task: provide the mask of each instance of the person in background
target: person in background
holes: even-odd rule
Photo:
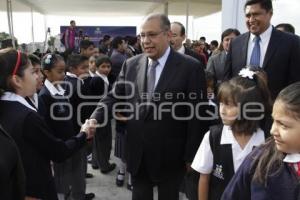
[[[65,34],[64,37],[64,41],[65,39],[64,43],[66,50],[73,51],[75,50],[75,45],[76,29],[76,22],[73,20],[70,21],[70,26],[68,27],[64,33]]]
[[[33,54],[29,54],[31,55],[28,55],[29,60],[30,60],[33,67],[34,71],[37,75],[37,83],[36,90],[37,92],[32,95],[34,96],[27,97],[25,98],[27,102],[37,109],[38,113],[42,116],[44,116],[45,110],[46,109],[44,104],[41,100],[38,95],[38,93],[42,88],[44,84],[44,80],[45,78],[41,70],[41,63],[40,58]]]
[[[172,22],[171,24],[172,38],[170,43],[172,48],[176,51],[183,54],[188,55],[196,59],[200,62],[200,66],[203,68],[205,67],[204,64],[205,60],[200,56],[196,53],[183,45],[184,40],[186,39],[185,28],[180,22]]]
[[[112,49],[113,49],[112,53],[110,57],[112,64],[112,68],[110,73],[108,77],[111,84],[113,84],[116,80],[116,79],[120,72],[123,64],[126,59],[127,59],[127,55],[125,53],[127,48],[127,44],[122,36],[117,36],[112,40],[111,45]]]
[[[281,31],[286,32],[293,34],[295,34],[295,30],[294,26],[290,25],[292,24],[286,23],[282,23],[275,26],[276,29]]]
[[[96,64],[96,59],[99,57],[94,55],[90,57],[89,60],[89,73],[90,77],[94,77],[96,74],[97,69]]]
[[[210,58],[213,54],[214,55],[218,53],[218,46],[219,44],[217,40],[213,40],[210,42],[210,47],[209,49],[210,53],[209,51],[209,56]]]
[[[107,35],[104,35],[102,40],[99,41],[99,53],[101,54],[108,55],[108,54],[110,47],[111,40],[111,36]]]
[[[224,30],[221,36],[221,43],[217,54],[211,56],[208,61],[207,66],[207,71],[211,72],[215,78],[217,82],[217,86],[218,85],[223,81],[224,77],[224,71],[226,62],[227,52],[228,54],[230,44],[232,40],[236,37],[240,35],[240,33],[237,29],[233,29],[229,28],[229,29]]]
[[[86,107],[80,107],[81,104],[87,101],[83,95],[88,95],[88,87],[84,81],[88,76],[88,72],[89,66],[88,62],[89,60],[86,56],[75,54],[68,57],[67,63],[67,72],[65,77],[64,75],[65,88],[64,86],[66,96],[69,96],[69,102],[73,109],[72,117],[74,132],[77,132],[80,128],[80,124],[87,119],[87,114],[84,109]],[[73,188],[71,194],[74,199],[80,199],[84,198],[87,199],[91,199],[95,197],[95,193],[86,193],[86,184],[85,177],[88,176],[92,178],[93,176],[92,174],[88,175],[86,174],[87,170],[87,161],[86,157],[88,148],[85,146],[72,157],[72,168],[69,173],[72,173],[71,182]],[[90,140],[89,143],[93,143]]]

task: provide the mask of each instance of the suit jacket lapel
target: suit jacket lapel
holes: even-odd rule
[[[140,98],[142,95],[142,93],[146,92],[146,86],[147,76],[146,76],[148,61],[147,57],[145,56],[146,55],[142,56],[140,60],[139,60],[137,64],[138,68],[137,75],[137,83],[138,91]]]
[[[271,36],[267,49],[263,63],[263,66],[262,66],[264,69],[269,66],[267,64],[276,50],[278,45],[280,44],[280,39],[278,35],[276,30],[273,28],[271,35]]]
[[[176,67],[178,64],[178,59],[175,58],[175,52],[171,49],[170,53],[168,57],[162,72],[161,74],[158,82],[154,92],[155,92],[159,93],[164,91],[167,87],[169,82],[173,80],[173,76],[176,72]]]
[[[245,34],[245,36],[241,44],[242,48],[241,55],[241,59],[243,62],[243,66],[240,67],[244,68],[242,67],[246,66],[247,62],[247,58],[248,46],[250,34],[250,32],[247,33],[249,34]]]

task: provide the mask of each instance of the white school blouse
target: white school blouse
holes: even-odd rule
[[[230,126],[223,125],[222,134],[220,144],[232,144],[232,153],[234,169],[235,173],[239,167],[242,163],[246,156],[252,151],[254,146],[258,146],[265,142],[265,138],[264,131],[259,128],[251,137],[246,146],[242,149],[236,140],[230,127]],[[209,140],[209,136],[210,132],[208,131],[205,135],[195,156],[191,166],[192,168],[200,173],[205,174],[210,174],[213,169],[213,155],[210,144]]]

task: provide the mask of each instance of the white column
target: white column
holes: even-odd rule
[[[222,31],[223,31],[228,28],[235,28],[239,30],[242,33],[246,32],[247,30],[246,26],[245,21],[244,7],[246,0],[222,0]]]

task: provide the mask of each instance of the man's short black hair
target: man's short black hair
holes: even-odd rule
[[[122,44],[124,39],[123,37],[119,36],[116,37],[112,40],[111,45],[113,49],[117,49],[118,47],[118,45]]]
[[[216,40],[212,40],[210,44],[216,46],[214,47],[218,47],[218,41]]]
[[[180,26],[180,35],[181,33],[180,37],[181,36],[185,35],[185,28],[183,24],[179,22],[172,22],[172,24],[176,24]]]
[[[282,23],[275,26],[277,27],[274,28],[278,29],[276,28],[283,28],[284,30],[285,31],[290,33],[295,34],[295,28],[290,24],[286,23]]]
[[[73,54],[69,56],[67,60],[67,68],[70,69],[70,67],[75,68],[76,68],[82,63],[85,61],[88,61],[89,59],[88,57],[78,54]]]
[[[80,43],[80,49],[87,49],[91,46],[95,46],[93,42],[89,40],[82,40]]]
[[[244,9],[246,9],[246,7],[254,4],[260,4],[261,8],[262,8],[268,12],[268,11],[272,11],[273,7],[272,4],[272,0],[247,0],[245,4]]]

